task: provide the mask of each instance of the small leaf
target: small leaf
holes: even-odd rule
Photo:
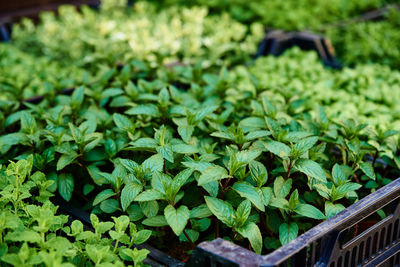
[[[315,219],[320,220],[325,219],[325,215],[319,210],[315,207],[311,205],[307,204],[299,204],[295,210],[295,212],[301,215],[306,217]]]
[[[257,254],[261,254],[263,245],[261,232],[260,231],[257,225],[253,222],[248,222],[242,227],[237,229],[237,230],[241,235],[249,240],[252,248]]]
[[[291,150],[289,146],[288,146],[283,143],[276,141],[268,141],[263,143],[266,150],[282,158],[284,158],[288,156],[289,155]]]
[[[142,224],[148,226],[156,227],[160,227],[167,226],[168,224],[168,222],[166,220],[164,215],[159,215],[157,216],[151,217],[144,220],[143,220]]]
[[[205,200],[208,207],[213,214],[221,221],[225,224],[230,227],[232,227],[234,223],[234,216],[235,212],[233,208],[229,203],[219,199],[213,197],[205,196]]]
[[[169,205],[165,208],[164,213],[166,220],[176,235],[179,236],[183,231],[188,221],[190,214],[190,213],[189,209],[185,206],[181,206],[177,209],[176,209],[171,205]]]
[[[293,222],[289,224],[285,223],[283,223],[279,228],[279,239],[282,245],[284,245],[288,243],[296,238],[298,234],[298,227],[296,223],[294,222]]]
[[[370,178],[374,180],[376,180],[376,176],[372,165],[368,162],[363,162],[359,165],[361,169],[364,173],[366,175]]]
[[[164,195],[160,192],[154,189],[149,189],[139,194],[134,200],[139,202],[146,201],[156,200],[163,199],[164,197]]]
[[[142,190],[142,186],[138,184],[134,183],[129,183],[125,185],[121,192],[121,204],[123,211],[125,211],[136,197]]]
[[[157,106],[153,104],[143,104],[132,108],[126,111],[125,113],[129,115],[146,115],[154,117],[160,117],[161,115],[161,113],[159,111]]]
[[[323,170],[319,164],[309,159],[305,159],[301,158],[301,159],[296,160],[294,167],[294,168],[310,177],[315,179],[323,183],[327,182],[325,174]]]
[[[95,206],[99,204],[103,201],[111,197],[116,195],[116,193],[111,189],[107,189],[105,190],[104,190],[97,195],[93,201],[93,204],[91,205]]]
[[[59,171],[61,170],[72,163],[78,156],[74,151],[73,153],[67,154],[63,154],[59,159],[57,163],[57,171]]]
[[[211,182],[222,180],[222,179],[230,177],[228,174],[226,169],[217,165],[212,165],[214,166],[209,167],[203,172],[201,174],[198,181],[198,185],[203,185],[207,184]]]
[[[74,189],[74,180],[71,174],[68,173],[68,174],[63,173],[58,176],[58,190],[60,194],[66,201],[70,201],[71,197],[72,197],[72,193]]]
[[[107,200],[102,201],[100,205],[100,208],[103,212],[108,213],[113,213],[119,209],[119,202],[117,200],[113,199],[105,199]]]
[[[265,210],[263,198],[260,191],[256,188],[249,184],[244,182],[238,182],[234,184],[232,188],[241,196],[251,201],[257,208],[258,209],[264,212]]]

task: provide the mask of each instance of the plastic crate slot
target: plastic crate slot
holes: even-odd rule
[[[367,242],[365,248],[365,254],[364,261],[367,262],[368,262],[370,256],[371,242],[371,237],[368,237]]]
[[[373,236],[372,243],[372,249],[370,254],[372,259],[374,256],[375,258],[377,251],[378,247],[377,243],[379,242],[378,238],[379,234],[379,232],[375,232]]]
[[[358,257],[358,264],[361,264],[363,262],[364,256],[364,241],[362,242],[361,243],[359,247],[359,251],[358,249],[359,252]]]
[[[386,233],[386,228],[383,228],[381,231],[380,236],[380,240],[379,245],[378,252],[382,252],[383,248],[384,248]]]
[[[393,224],[391,224],[393,223],[389,224],[386,238],[385,247],[386,248],[388,248],[389,247],[392,240],[392,236]]]
[[[350,251],[347,251],[345,255],[344,266],[349,266],[350,258]]]
[[[357,266],[356,265],[357,254],[358,250],[356,246],[354,246],[351,253],[351,266],[353,267]]]
[[[342,264],[343,258],[344,257],[340,256],[337,262],[337,267],[342,267]]]

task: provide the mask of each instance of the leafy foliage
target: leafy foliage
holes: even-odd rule
[[[0,203],[2,207],[0,214],[0,261],[2,266],[104,266],[123,266],[127,263],[133,261],[135,266],[143,266],[143,261],[149,252],[143,249],[139,250],[132,245],[144,243],[151,235],[151,230],[138,230],[134,224],[130,222],[128,216],[113,217],[113,222],[100,222],[97,216],[92,213],[91,220],[94,231],[84,230],[84,225],[79,221],[68,222],[68,216],[57,214],[57,207],[48,200],[53,195],[49,190],[53,183],[52,179],[48,181],[42,172],[37,171],[31,174],[34,163],[33,155],[30,155],[27,159],[23,159],[16,162],[12,162],[6,167],[0,166],[0,188],[1,192]],[[125,233],[129,229],[129,236]]]
[[[385,69],[376,76],[359,73],[359,69],[334,72],[322,68],[315,55],[294,50],[280,58],[261,58],[248,70],[238,67],[228,71],[223,67],[219,73],[205,71],[199,66],[159,67],[155,70],[144,63],[132,62],[119,69],[109,69],[99,74],[84,86],[77,87],[71,96],[57,95],[51,100],[47,98],[37,105],[27,104],[25,110],[3,109],[2,114],[4,118],[1,135],[1,161],[32,158],[33,169],[47,174],[48,179],[54,182],[49,188],[71,202],[93,211],[101,218],[117,215],[142,227],[158,229],[151,242],[165,244],[165,239],[189,243],[189,249],[197,242],[222,236],[243,245],[248,242],[254,251],[262,253],[286,243],[319,222],[334,215],[352,203],[398,176],[398,131],[388,130],[383,115],[388,121],[395,116],[378,101],[371,97],[372,89],[389,90],[387,86],[377,87],[382,75],[390,76],[393,81],[399,76],[397,72]],[[346,108],[351,109],[349,97],[358,97],[371,106],[369,110],[358,109],[346,113]],[[126,238],[110,231],[111,237],[126,245]],[[350,76],[352,72],[369,76],[368,83],[356,76]],[[132,252],[121,249],[122,261],[129,258]],[[356,123],[354,116],[371,125]],[[396,101],[393,95],[387,101]],[[19,102],[10,96],[9,101]],[[91,246],[90,250],[101,250]],[[352,92],[359,89],[357,96]]]

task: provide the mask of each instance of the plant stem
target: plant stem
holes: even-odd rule
[[[184,229],[183,233],[188,241],[192,244],[194,244],[194,243],[190,238]]]
[[[375,167],[375,163],[377,159],[378,155],[378,150],[376,150],[376,151],[373,158],[372,166]]]
[[[292,159],[290,159],[287,172],[286,177],[286,179],[288,179],[290,175],[290,173],[292,166],[293,162]]]

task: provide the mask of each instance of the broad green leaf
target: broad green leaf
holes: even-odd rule
[[[298,226],[295,222],[289,223],[291,224],[283,223],[279,228],[279,239],[282,245],[284,245],[288,243],[296,238],[298,234]]]
[[[118,128],[123,130],[128,131],[134,128],[134,124],[133,123],[129,118],[123,115],[116,113],[114,115],[113,113],[113,118],[114,122]]]
[[[194,126],[190,125],[181,125],[183,126],[178,126],[178,132],[184,142],[189,143],[191,137],[194,130]]]
[[[252,248],[257,254],[261,254],[263,245],[261,232],[260,231],[257,225],[253,222],[248,222],[242,227],[237,229],[237,230],[241,235],[249,240]]]
[[[332,202],[326,201],[325,204],[325,212],[326,218],[330,218],[337,214],[338,213],[345,209],[345,207],[343,205],[339,204],[333,204]]]
[[[302,158],[295,161],[294,168],[310,177],[315,179],[323,183],[327,182],[325,174],[323,170],[319,164],[309,159],[302,159]]]
[[[73,153],[67,154],[63,154],[59,159],[57,163],[57,171],[59,171],[63,169],[67,166],[71,164],[78,156],[74,151]]]
[[[252,179],[256,184],[259,187],[263,186],[267,181],[268,177],[268,173],[266,167],[261,163],[257,161],[252,161],[251,163],[250,161],[249,167]]]
[[[134,200],[139,202],[146,201],[156,200],[163,199],[164,197],[164,195],[160,192],[154,189],[149,189],[139,194]]]
[[[165,159],[172,163],[174,162],[174,158],[172,146],[169,144],[167,144],[163,146],[158,146],[156,149],[158,153],[162,155],[164,159]]]
[[[63,198],[64,199],[69,202],[72,196],[72,193],[74,189],[74,179],[72,175],[68,173],[68,174],[63,173],[58,176],[58,191]]]
[[[113,213],[119,209],[119,202],[117,200],[113,199],[105,199],[107,200],[102,201],[100,205],[100,208],[103,212],[108,213]]]
[[[221,221],[225,224],[230,227],[232,227],[234,223],[234,218],[235,212],[233,208],[229,203],[214,197],[204,196],[207,206],[212,213]]]
[[[280,177],[275,178],[274,185],[274,191],[275,197],[280,198],[284,198],[289,194],[292,187],[292,179],[289,179],[285,181],[283,177],[279,176]]]
[[[262,211],[265,211],[264,203],[262,194],[260,190],[245,182],[238,182],[234,184],[232,188],[241,196],[251,201],[257,208],[258,209]]]
[[[230,177],[228,174],[226,169],[217,165],[212,165],[214,166],[209,167],[205,170],[201,174],[198,181],[198,185],[203,185],[207,184],[211,182],[217,181]]]
[[[190,213],[189,209],[185,206],[181,206],[177,209],[175,209],[172,205],[168,205],[165,209],[164,211],[164,215],[169,225],[177,236],[181,234],[185,227],[188,221],[190,214]]]
[[[125,113],[129,115],[146,115],[154,117],[160,117],[161,115],[161,113],[159,111],[157,106],[153,104],[143,104],[132,108],[126,111]]]
[[[197,148],[191,145],[183,144],[176,144],[178,145],[173,145],[172,148],[173,152],[181,154],[192,154],[197,153],[199,152]]]
[[[315,207],[311,205],[307,204],[299,204],[295,210],[295,212],[303,216],[314,219],[320,220],[325,219],[325,215],[319,210]]]
[[[138,184],[134,183],[127,183],[124,187],[121,192],[121,205],[124,212],[129,206],[135,198],[142,190],[142,186]]]
[[[282,158],[286,158],[290,153],[291,150],[289,146],[288,146],[283,143],[276,141],[268,141],[263,143],[266,150]]]
[[[93,201],[93,204],[91,205],[95,206],[99,204],[103,201],[111,197],[116,195],[116,193],[111,189],[107,189],[105,190],[104,190],[97,195]]]
[[[152,217],[143,220],[142,224],[148,226],[157,227],[161,227],[169,225],[164,215],[160,215]]]
[[[363,162],[359,165],[361,169],[364,173],[366,175],[370,178],[374,180],[376,179],[376,176],[372,165],[368,162]]]
[[[247,199],[246,199],[240,203],[235,213],[235,217],[234,219],[236,228],[237,227],[242,227],[247,220],[250,214],[251,210],[251,202]]]
[[[145,160],[141,165],[143,170],[149,170],[152,174],[154,171],[158,171],[162,172],[164,163],[162,155],[158,154],[156,154]]]
[[[339,185],[345,182],[347,178],[343,169],[341,165],[337,164],[335,164],[332,170],[332,176],[335,184],[338,185]]]
[[[207,206],[206,204],[202,204],[192,209],[190,213],[190,218],[206,218],[212,215],[212,214],[210,210]]]

